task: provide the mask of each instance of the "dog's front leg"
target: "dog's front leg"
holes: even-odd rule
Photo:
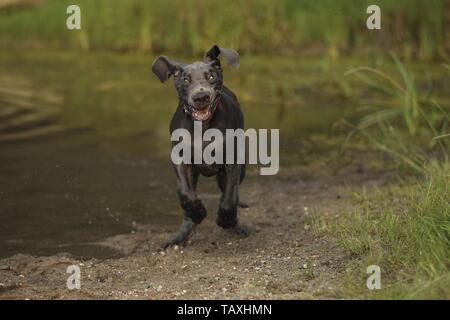
[[[249,232],[247,229],[240,225],[237,216],[237,210],[239,202],[239,187],[241,175],[242,165],[227,165],[224,166],[223,170],[220,174],[219,183],[221,186],[222,194],[219,206],[218,214],[216,222],[221,228],[227,229],[243,237],[248,236]]]
[[[178,165],[174,165],[177,181],[180,204],[184,211],[184,219],[177,234],[172,238],[161,246],[162,250],[174,245],[184,245],[190,239],[194,232],[195,228],[206,216],[206,209],[200,199],[198,199],[196,192],[196,188],[198,176],[198,173],[194,173],[192,165],[182,164]]]

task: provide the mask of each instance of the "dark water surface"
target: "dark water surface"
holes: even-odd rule
[[[177,202],[174,177],[169,160],[169,144],[168,125],[176,104],[176,97],[172,82],[163,85],[149,72],[153,57],[100,55],[78,56],[74,54],[22,53],[0,55],[0,258],[17,253],[45,255],[63,251],[83,256],[110,257],[118,253],[92,244],[111,235],[131,232],[137,223],[159,227],[172,227],[179,222],[181,212]],[[280,128],[281,160],[282,166],[309,161],[327,153],[327,148],[319,142],[333,138],[333,124],[342,117],[351,117],[354,105],[342,96],[346,88],[332,81],[334,76],[345,69],[327,73],[321,61],[302,61],[291,59],[244,58],[238,71],[225,69],[225,82],[239,97],[246,119],[246,128]],[[214,188],[210,194],[218,193]]]

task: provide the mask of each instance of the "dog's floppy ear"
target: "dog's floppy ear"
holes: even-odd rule
[[[239,66],[239,53],[233,49],[220,48],[219,46],[215,45],[211,48],[211,49],[207,51],[204,58],[206,62],[219,61],[219,55],[223,56],[227,65],[233,68],[238,68]]]
[[[173,61],[164,56],[160,56],[154,61],[152,65],[152,69],[153,73],[157,76],[162,83],[166,81],[171,76],[180,71],[181,65],[180,63]]]

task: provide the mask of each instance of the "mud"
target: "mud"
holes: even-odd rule
[[[349,258],[332,239],[312,231],[309,217],[313,214],[319,214],[330,220],[337,215],[352,210],[357,206],[351,194],[361,191],[363,185],[368,188],[384,186],[389,180],[385,174],[367,172],[362,164],[340,169],[331,167],[311,177],[311,166],[300,166],[282,170],[278,176],[260,183],[262,179],[254,172],[250,172],[249,182],[242,187],[242,196],[251,206],[247,209],[241,209],[240,216],[243,223],[251,228],[252,233],[249,238],[242,239],[215,226],[215,209],[219,195],[200,194],[209,209],[209,215],[186,247],[178,247],[162,252],[157,251],[159,246],[176,228],[164,230],[156,226],[136,225],[132,233],[117,235],[95,244],[119,252],[121,257],[108,259],[78,258],[66,252],[48,256],[15,255],[0,261],[0,299],[212,299],[216,298],[233,299],[318,299],[341,298],[346,263]],[[68,266],[74,264],[81,267],[81,289],[69,290],[65,284],[69,276],[66,272]]]

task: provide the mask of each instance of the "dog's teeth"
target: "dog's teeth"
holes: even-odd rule
[[[208,119],[210,115],[210,111],[207,109],[205,110],[194,111],[193,115],[196,120],[198,120],[202,121]]]

